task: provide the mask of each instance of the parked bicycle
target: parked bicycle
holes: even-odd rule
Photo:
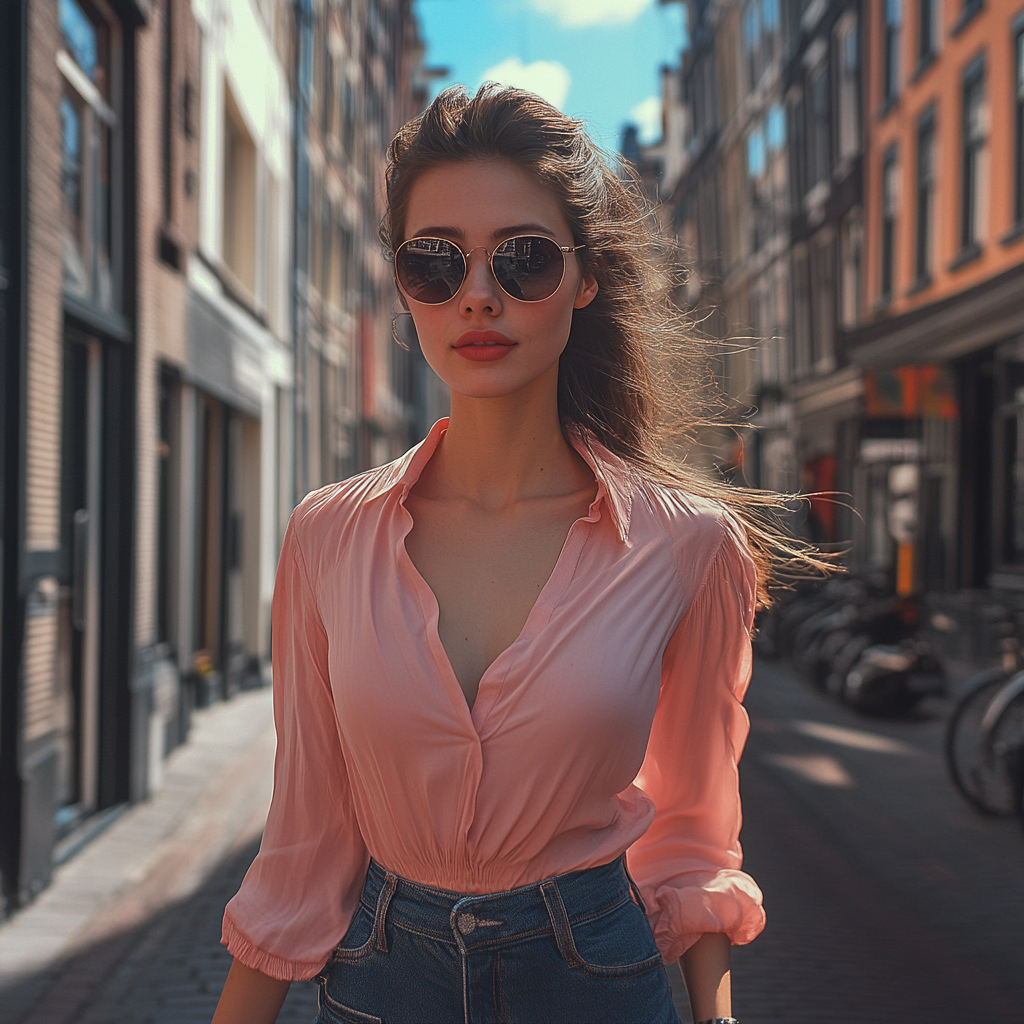
[[[1006,818],[1016,813],[1024,814],[1021,791],[1024,786],[1021,776],[1024,771],[1024,668],[1019,646],[1011,639],[1006,645],[1003,664],[980,672],[969,679],[947,725],[945,751],[950,776],[955,786],[970,804],[983,814]]]

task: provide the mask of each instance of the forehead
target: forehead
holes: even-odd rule
[[[445,226],[466,237],[489,236],[511,225],[533,224],[545,227],[553,234],[571,242],[571,232],[558,202],[550,190],[528,171],[508,161],[497,159],[452,162],[436,165],[421,173],[411,186],[404,235],[412,238],[428,229]]]

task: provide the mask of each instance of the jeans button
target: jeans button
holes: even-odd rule
[[[470,913],[464,912],[457,915],[457,925],[459,932],[463,935],[468,935],[474,931],[477,925],[474,915]]]

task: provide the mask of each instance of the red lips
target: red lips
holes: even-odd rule
[[[486,330],[472,330],[463,333],[457,340],[453,346],[460,356],[473,361],[490,361],[502,358],[514,349],[516,343],[499,332]]]

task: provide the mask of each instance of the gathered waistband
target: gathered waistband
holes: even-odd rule
[[[608,864],[561,874],[502,893],[467,895],[422,885],[392,873],[371,858],[361,900],[382,932],[385,919],[398,927],[442,941],[456,944],[465,951],[555,930],[556,935],[568,926],[599,917],[632,898],[643,909],[642,897],[626,868],[624,854]]]

